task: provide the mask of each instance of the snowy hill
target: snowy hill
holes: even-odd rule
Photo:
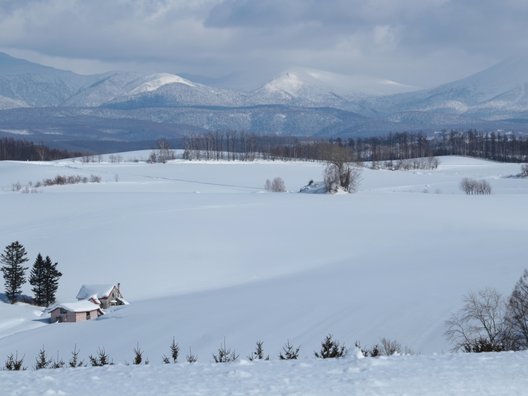
[[[48,163],[0,162],[2,177],[0,197],[2,220],[0,225],[1,247],[19,239],[33,259],[39,251],[57,261],[63,275],[58,296],[60,302],[72,302],[83,283],[120,283],[124,297],[132,303],[94,321],[76,324],[46,324],[46,316],[35,316],[34,307],[0,305],[0,358],[14,351],[33,357],[41,346],[66,358],[76,344],[85,356],[104,346],[117,362],[129,360],[132,348],[139,342],[153,363],[158,364],[172,337],[176,337],[185,352],[189,346],[206,363],[224,337],[243,357],[250,353],[257,339],[262,339],[270,354],[276,356],[287,339],[302,346],[301,357],[310,357],[323,337],[330,332],[350,346],[357,340],[370,346],[384,337],[394,338],[420,353],[442,352],[451,349],[444,336],[445,320],[459,307],[466,292],[492,286],[507,295],[526,266],[524,240],[528,227],[522,214],[528,192],[527,180],[506,177],[519,172],[519,164],[504,164],[453,157],[442,158],[440,167],[435,171],[416,172],[364,170],[358,194],[333,196],[294,193],[309,180],[322,178],[322,164],[295,162],[218,163],[174,161],[161,165],[133,161],[148,157],[149,152],[127,153],[128,162],[87,164],[69,160]],[[32,183],[58,174],[102,176],[102,183],[41,188],[37,194],[12,193],[12,183]],[[463,195],[458,186],[463,176],[488,180],[495,194],[484,197]],[[291,193],[264,193],[264,181],[281,175]],[[23,292],[30,294],[27,284]]]
[[[403,395],[444,394],[447,386],[453,395],[500,395],[521,394],[526,385],[526,353],[467,355],[429,355],[451,349],[444,336],[445,320],[461,306],[463,296],[470,291],[494,286],[506,296],[526,266],[525,238],[528,228],[523,214],[528,188],[526,179],[508,177],[519,172],[519,165],[455,157],[441,158],[439,169],[413,172],[363,169],[359,193],[332,196],[295,193],[309,180],[322,178],[323,164],[298,162],[189,162],[177,159],[166,164],[147,164],[148,151],[119,154],[120,162],[110,162],[109,155],[96,164],[70,160],[51,162],[0,162],[1,247],[19,239],[33,259],[39,251],[58,262],[62,276],[58,294],[59,303],[73,302],[82,283],[121,283],[121,291],[131,305],[108,310],[100,319],[78,323],[47,323],[48,315],[36,307],[0,302],[0,360],[12,352],[25,357],[25,366],[32,367],[36,355],[43,345],[51,358],[68,359],[75,346],[85,361],[103,347],[118,366],[18,373],[0,372],[2,391],[12,393],[21,389],[28,395],[44,393],[113,394],[125,391],[130,394],[212,393],[297,394],[392,394]],[[357,340],[369,347],[385,336],[426,355],[358,359],[353,348],[346,360],[318,361],[312,355],[328,332],[351,348]],[[28,194],[12,191],[12,183],[26,184],[58,175],[101,175],[102,183],[45,187]],[[463,176],[487,180],[494,190],[490,196],[465,196],[458,187]],[[161,355],[167,355],[172,337],[179,343],[182,362],[190,347],[199,363],[161,366]],[[210,361],[225,337],[227,345],[235,349],[241,361],[219,366]],[[287,340],[301,347],[299,362],[281,362],[276,358]],[[266,193],[263,181],[278,176],[283,178],[289,193]],[[250,362],[245,359],[261,339],[270,362]],[[146,367],[122,366],[131,362],[137,344],[151,363]],[[23,293],[31,294],[27,284]]]

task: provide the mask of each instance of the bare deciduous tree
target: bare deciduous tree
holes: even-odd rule
[[[453,344],[453,350],[463,350],[467,352],[498,351],[509,349],[509,341],[508,330],[504,322],[505,305],[502,296],[494,289],[490,288],[486,288],[475,293],[471,292],[464,299],[464,305],[458,312],[454,313],[446,323],[447,327],[446,336]]]
[[[284,181],[281,177],[275,177],[271,182],[268,178],[266,181],[264,187],[266,191],[275,192],[286,192],[286,187]]]
[[[401,345],[398,341],[385,338],[381,338],[381,354],[388,356],[389,356],[402,353],[402,349]]]

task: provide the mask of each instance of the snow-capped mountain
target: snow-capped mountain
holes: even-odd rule
[[[0,53],[0,136],[9,136],[21,130],[28,139],[48,142],[80,140],[146,141],[163,137],[177,137],[190,131],[241,130],[258,134],[321,136],[371,136],[376,134],[403,131],[417,131],[430,132],[441,129],[459,129],[472,128],[490,130],[503,129],[528,133],[528,58],[522,56],[507,60],[472,76],[427,90],[414,91],[412,87],[389,80],[363,76],[345,75],[314,69],[298,68],[290,69],[251,93],[209,86],[169,73],[148,74],[119,71],[97,75],[85,76],[40,65]]]
[[[146,76],[134,81],[135,87],[128,91],[126,91],[104,104],[107,107],[122,109],[130,109],[160,107],[195,106],[225,106],[229,107],[238,106],[242,106],[246,104],[245,95],[237,92],[208,86],[192,82],[176,75],[170,74],[156,74]]]
[[[310,106],[328,106],[340,108],[348,108],[351,102],[373,96],[387,95],[411,91],[412,87],[389,80],[357,75],[345,75],[321,70],[301,68],[294,68],[283,73],[254,92],[251,97],[254,102],[261,103],[288,104]]]
[[[12,57],[6,54],[0,53],[0,96],[3,97],[0,101],[0,106],[5,108],[18,107],[39,107],[58,106],[74,94],[85,85],[91,81],[93,77],[79,75],[71,72],[59,70]]]
[[[194,83],[174,74],[163,73],[143,75],[143,74],[128,72],[114,72],[101,75],[91,84],[86,86],[70,98],[64,103],[66,106],[83,107],[95,107],[107,104],[113,102],[123,102],[142,95],[149,94],[169,84],[181,84],[190,87],[194,87]]]
[[[504,61],[480,72],[463,79],[442,85],[436,88],[393,96],[387,97],[372,101],[372,105],[387,113],[392,113],[404,111],[415,111],[460,114],[465,114],[492,120],[511,117],[514,113],[528,111],[528,57],[519,56]]]

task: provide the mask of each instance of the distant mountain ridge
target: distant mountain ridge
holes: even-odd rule
[[[430,89],[420,90],[393,81],[365,76],[352,76],[305,68],[292,68],[250,93],[214,87],[198,83],[174,74],[156,73],[113,72],[87,76],[40,65],[0,53],[0,136],[22,136],[27,139],[66,145],[72,141],[124,142],[156,139],[160,137],[178,138],[187,133],[221,130],[242,130],[250,133],[329,137],[366,136],[403,131],[417,131],[430,132],[449,128],[462,129],[505,130],[528,132],[528,59],[521,56],[509,59],[469,77]]]

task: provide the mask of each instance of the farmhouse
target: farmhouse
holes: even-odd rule
[[[50,309],[51,314],[50,319],[51,323],[58,322],[76,322],[95,319],[104,314],[101,308],[97,305],[89,301],[80,301],[78,302],[57,304]]]
[[[111,306],[124,305],[128,305],[128,302],[123,297],[120,290],[120,283],[116,285],[102,284],[86,284],[81,286],[76,298],[80,301],[86,300],[98,305],[101,308],[105,309]]]

